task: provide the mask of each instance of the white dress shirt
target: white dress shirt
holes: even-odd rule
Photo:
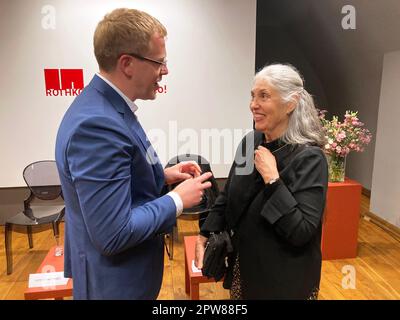
[[[110,81],[103,76],[99,73],[97,73],[98,78],[99,77],[114,89],[123,99],[127,104],[133,113],[135,113],[138,109],[137,105],[129,98],[118,88]],[[172,191],[166,194],[170,196],[173,200],[176,206],[176,215],[177,217],[182,213],[183,209],[183,203],[181,198],[177,192]]]

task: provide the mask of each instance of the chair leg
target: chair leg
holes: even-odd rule
[[[170,237],[168,236],[170,235],[166,234],[162,237],[164,237],[163,240],[164,245],[165,249],[166,252],[170,260],[170,255],[169,248],[167,244],[167,241],[170,241],[166,239]]]
[[[60,240],[59,225],[60,221],[53,221],[52,224],[54,237],[56,242],[56,246],[59,247],[61,245]]]
[[[177,226],[175,223],[175,227],[174,225],[171,235],[171,250],[173,253],[174,249],[174,242],[177,241],[178,241],[177,236],[178,232],[177,231]]]
[[[179,241],[178,227],[176,223],[173,228],[172,235],[174,238],[174,240]]]
[[[13,267],[12,258],[12,228],[13,228],[12,224],[8,223],[6,223],[5,226],[5,249],[6,253],[7,269],[7,275],[10,275],[12,272]]]
[[[173,258],[173,251],[172,251],[171,250],[171,244],[172,238],[171,240],[172,234],[170,233],[164,235],[164,239],[163,239],[166,252],[169,258],[169,260],[172,260]],[[167,242],[168,240],[168,244],[167,246]],[[166,239],[168,238],[169,240]],[[173,247],[172,249],[173,250]]]
[[[53,229],[53,233],[56,238],[59,236],[59,222],[55,221],[53,221],[52,224]]]
[[[33,247],[33,243],[32,230],[32,226],[27,226],[27,233],[28,237],[29,247],[31,250]]]
[[[169,256],[170,260],[173,260],[174,246],[174,241],[173,232],[169,234],[170,241],[169,242],[169,251],[170,255]]]

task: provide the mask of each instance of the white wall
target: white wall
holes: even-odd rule
[[[0,52],[1,71],[0,84],[0,187],[25,186],[21,174],[23,169],[29,162],[45,159],[54,159],[55,136],[62,116],[75,97],[48,97],[45,93],[44,69],[84,69],[84,84],[87,85],[98,68],[93,53],[92,38],[97,22],[108,12],[117,7],[129,7],[144,10],[158,18],[168,28],[167,54],[170,75],[166,76],[161,84],[167,86],[167,93],[158,94],[157,101],[138,101],[138,116],[153,141],[163,163],[178,153],[187,152],[200,153],[210,160],[216,177],[226,177],[233,158],[233,153],[238,141],[252,125],[252,119],[248,109],[249,97],[255,62],[256,0],[137,0],[133,1],[95,0],[47,0],[16,0],[1,2],[0,37],[2,48]],[[44,29],[42,23],[45,16],[41,11],[44,5],[52,5],[56,13],[56,29]],[[203,145],[210,134],[214,134],[209,145]],[[224,136],[224,144],[218,145],[220,136]]]
[[[383,70],[378,120],[374,166],[372,184],[370,210],[388,222],[400,227],[400,203],[399,199],[400,191],[400,150],[399,146],[400,132],[400,127],[399,123],[400,115],[400,50],[386,54],[384,58]]]

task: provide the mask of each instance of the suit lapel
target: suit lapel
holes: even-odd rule
[[[158,157],[136,116],[131,110],[125,101],[115,90],[99,77],[96,74],[88,86],[93,86],[97,90],[102,93],[113,106],[121,115],[131,133],[140,143],[139,147],[140,147],[145,155],[148,162],[152,167],[156,182],[161,190],[164,183],[164,173]]]
[[[129,107],[124,100],[115,90],[99,77],[95,75],[89,86],[91,85],[97,90],[102,93],[113,106],[121,115],[128,127],[130,131],[141,144],[142,150],[145,153],[147,149],[146,137],[139,133],[137,129],[137,124],[134,122],[137,122],[136,116],[133,114]]]
[[[148,163],[152,165],[152,167],[155,177],[156,182],[161,185],[159,186],[160,191],[164,183],[164,173],[163,168],[157,155],[153,147],[148,139],[146,134],[143,128],[139,122],[135,114],[129,111],[129,114],[126,114],[127,121],[130,123],[130,128],[132,128],[133,133],[138,136],[143,146],[145,151],[146,159]]]

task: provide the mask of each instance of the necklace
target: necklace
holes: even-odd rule
[[[288,144],[287,143],[277,149],[271,152],[273,154],[277,152],[287,146]]]

